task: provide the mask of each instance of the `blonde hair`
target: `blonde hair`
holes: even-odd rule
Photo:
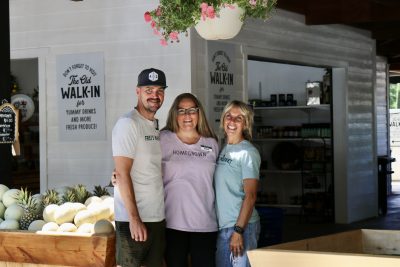
[[[209,137],[217,139],[217,137],[209,125],[202,105],[198,99],[191,93],[184,93],[177,96],[174,101],[168,113],[166,125],[162,130],[169,130],[175,133],[179,131],[179,126],[177,122],[178,110],[180,102],[184,99],[188,99],[192,101],[198,109],[198,117],[199,115],[198,122],[196,128],[197,132],[203,137]]]
[[[235,107],[238,108],[241,112],[241,114],[244,118],[244,124],[243,133],[242,131],[243,136],[246,140],[251,141],[252,137],[253,120],[254,114],[253,110],[245,103],[241,101],[235,100],[233,100],[225,106],[220,119],[220,127],[224,132],[225,134],[224,127],[224,122],[226,114],[230,112],[231,109]]]

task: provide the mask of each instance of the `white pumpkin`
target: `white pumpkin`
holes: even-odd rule
[[[20,191],[19,189],[10,189],[4,193],[2,197],[2,201],[5,207],[8,207],[17,202],[17,197]]]
[[[86,223],[90,223],[94,224],[97,220],[97,218],[96,213],[90,210],[81,210],[75,215],[74,220],[75,225],[78,227],[83,224]]]
[[[6,186],[7,185],[0,184],[0,200],[1,202],[4,193],[10,189]]]
[[[94,224],[92,223],[84,223],[78,227],[77,232],[82,233],[93,233],[94,231]]]
[[[114,232],[115,230],[113,225],[110,221],[106,220],[103,219],[96,222],[94,226],[94,233],[99,234],[109,234]]]
[[[7,230],[18,230],[19,228],[19,222],[16,220],[11,219],[7,220],[4,220],[4,221],[0,223],[0,229]]]
[[[76,232],[77,230],[77,226],[72,223],[64,223],[60,225],[58,229],[58,232]]]
[[[4,221],[1,217],[0,219],[0,223]]]
[[[60,207],[56,204],[51,204],[47,206],[46,207],[43,212],[43,219],[47,222],[55,222],[55,218],[54,217],[56,210]]]
[[[4,219],[7,220],[15,220],[19,221],[21,217],[24,213],[24,211],[22,207],[21,207],[16,203],[15,203],[5,209],[4,215]]]
[[[90,197],[85,201],[84,205],[87,206],[92,203],[95,202],[102,202],[102,199],[100,197],[96,196],[92,196]]]
[[[2,202],[0,200],[0,218],[4,218],[4,213],[6,209],[6,208]]]
[[[47,223],[43,220],[36,220],[32,222],[31,222],[28,228],[28,231],[38,231],[42,230],[43,226]]]

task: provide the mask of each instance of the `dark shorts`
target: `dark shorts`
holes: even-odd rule
[[[117,221],[115,222],[116,228],[116,256],[117,264],[124,267],[137,267],[141,266],[152,267],[159,267],[163,266],[163,262],[165,247],[165,220],[160,222],[148,222],[144,223],[147,229],[148,239],[144,242],[137,242],[132,239],[129,227],[129,222],[121,222]]]

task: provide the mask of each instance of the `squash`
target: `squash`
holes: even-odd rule
[[[4,193],[10,189],[6,186],[7,185],[0,184],[0,200],[1,202]]]
[[[6,208],[2,202],[0,200],[0,218],[4,218],[4,213],[6,209]]]
[[[14,220],[19,221],[21,217],[24,213],[24,211],[22,207],[21,207],[16,203],[14,203],[5,210],[4,215],[4,219],[7,220]]]
[[[13,219],[8,219],[10,220],[4,220],[4,221],[0,223],[0,229],[7,230],[19,230],[19,223],[18,221]]]
[[[106,219],[107,219],[110,217],[111,213],[111,211],[108,205],[104,205],[103,203],[90,203],[87,208],[91,211],[96,214],[96,216],[97,220]]]
[[[76,232],[77,230],[77,226],[72,223],[64,223],[60,225],[58,229],[58,232]]]
[[[20,191],[19,189],[10,189],[4,193],[2,197],[2,201],[4,205],[6,208],[10,206],[15,203],[17,203],[17,198]]]
[[[43,224],[42,231],[45,232],[49,232],[58,231],[59,225],[57,223],[53,222],[47,222],[44,226]]]
[[[82,233],[93,233],[94,231],[94,224],[92,223],[84,223],[78,227],[77,232]]]
[[[81,210],[75,215],[74,220],[75,225],[78,227],[85,223],[94,223],[98,220],[97,219],[96,213],[90,210]]]
[[[46,207],[43,212],[43,219],[47,222],[55,222],[55,218],[54,217],[56,210],[60,207],[56,204],[51,204],[47,206]]]
[[[38,231],[42,230],[43,226],[47,223],[43,220],[36,220],[31,222],[28,228],[28,231]]]
[[[64,223],[72,223],[76,214],[77,214],[77,206],[79,205],[74,205],[76,204],[69,202],[67,202],[59,206],[59,208],[57,208],[54,214],[54,219],[56,223],[60,225]]]
[[[92,196],[90,197],[85,201],[84,205],[87,206],[92,203],[95,202],[102,202],[102,199],[100,197],[96,196]]]
[[[104,219],[97,221],[94,225],[94,233],[99,234],[109,234],[114,232],[115,230],[113,224],[109,221]]]

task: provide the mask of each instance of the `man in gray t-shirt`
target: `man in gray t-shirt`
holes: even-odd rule
[[[167,86],[164,71],[152,68],[143,70],[139,75],[136,91],[138,99],[136,109],[120,117],[112,130],[112,145],[116,176],[116,182],[114,194],[116,226],[116,256],[118,266],[138,266],[157,267],[162,266],[165,243],[164,233],[165,229],[164,198],[163,184],[161,173],[161,152],[158,125],[155,114],[162,104],[164,99],[164,91]]]

